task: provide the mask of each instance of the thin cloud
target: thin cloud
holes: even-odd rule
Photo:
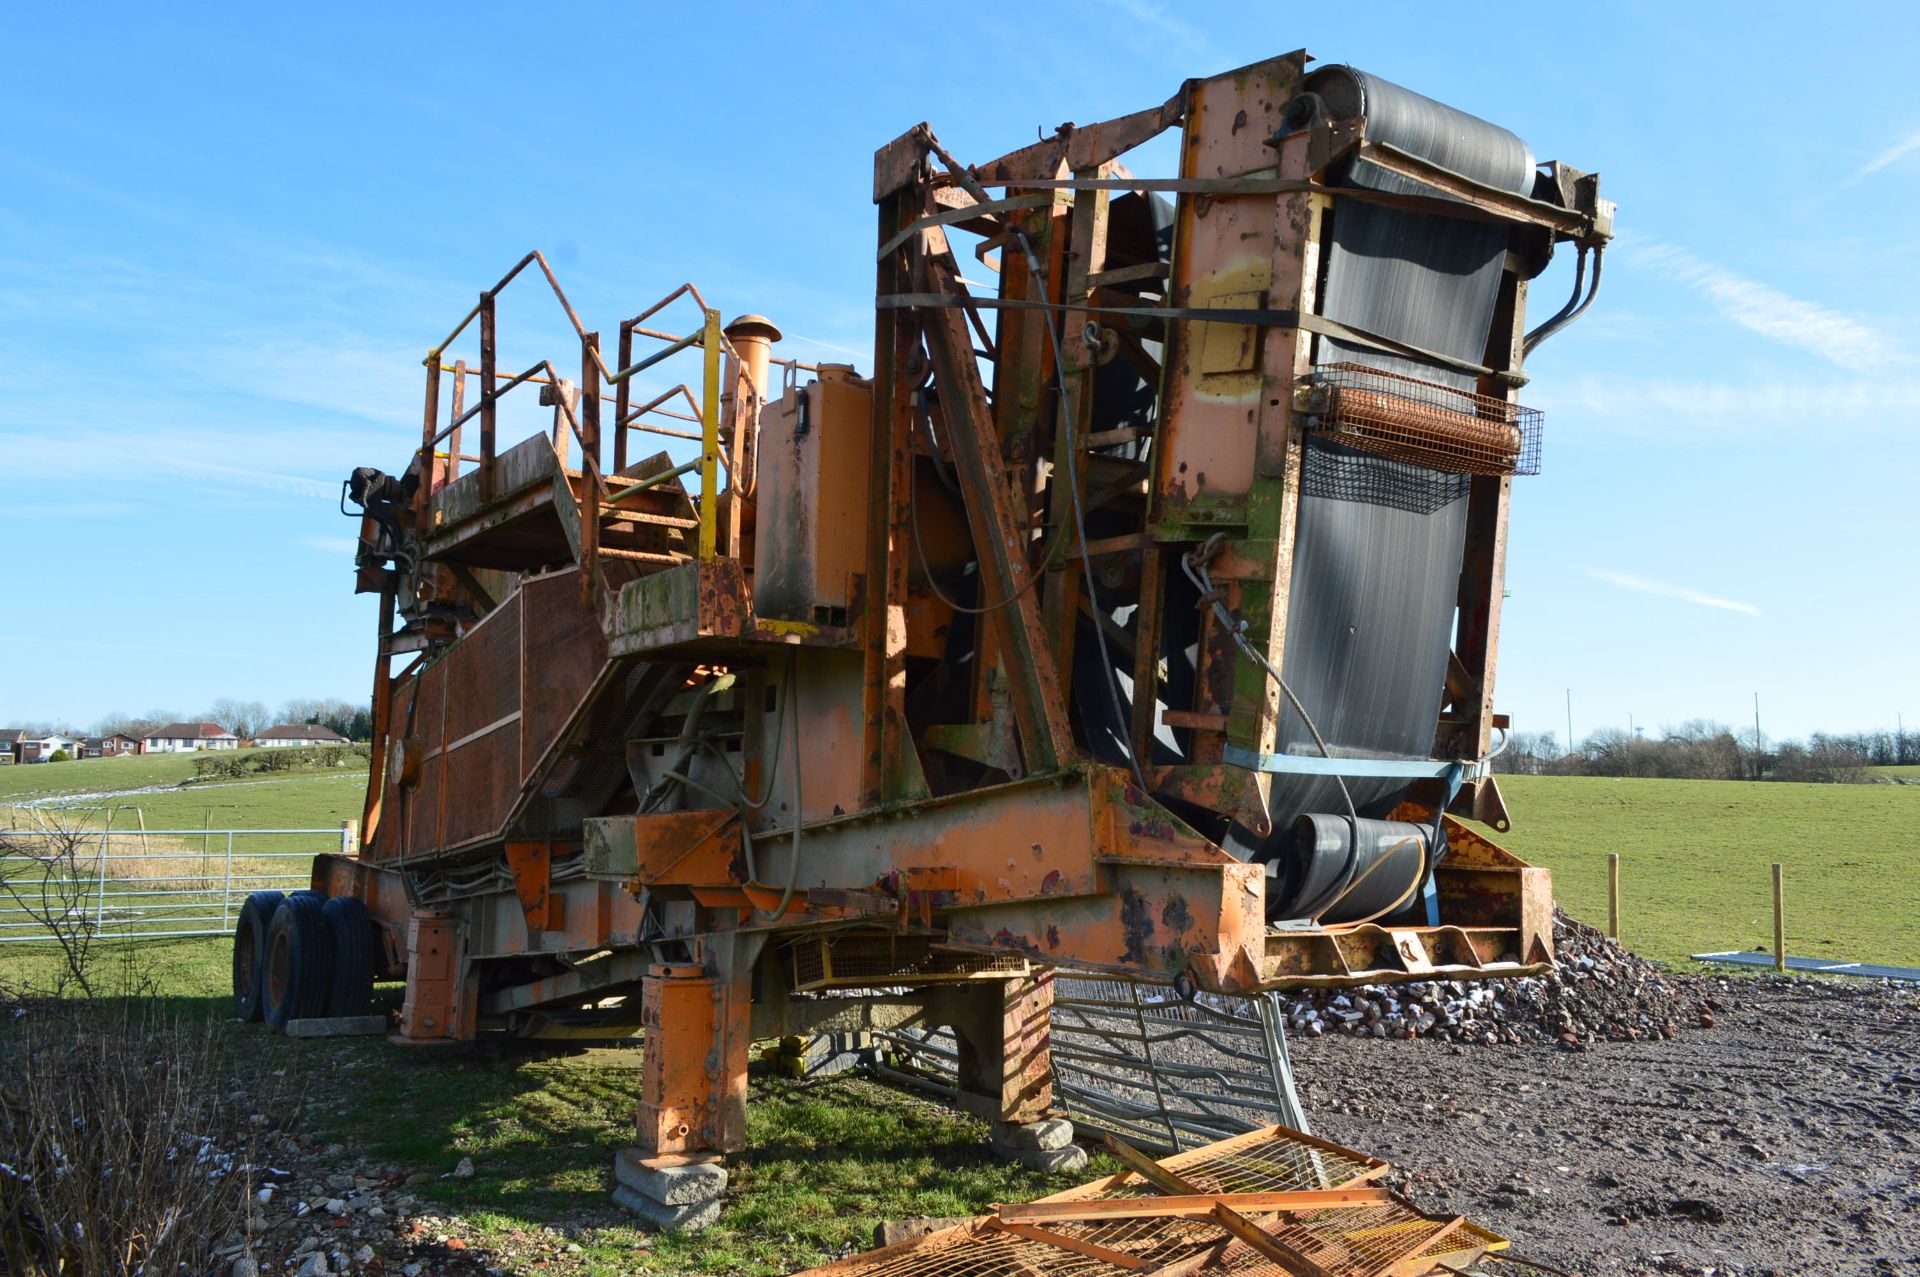
[[[1669,597],[1700,606],[1734,612],[1755,617],[1761,616],[1760,609],[1752,604],[1709,594],[1686,587],[1618,571],[1588,567],[1584,569],[1589,576],[1624,589],[1664,597]]]
[[[330,554],[353,554],[359,543],[354,538],[314,535],[299,537],[300,543],[307,547]]]
[[[1801,437],[1809,421],[1820,419],[1844,420],[1861,432],[1909,431],[1920,418],[1920,383],[1890,379],[1823,378],[1735,383],[1660,379],[1612,374],[1583,374],[1542,383],[1537,404],[1548,413],[1550,431],[1556,422],[1581,430],[1589,423],[1603,423],[1609,434],[1632,433],[1669,438],[1682,431],[1709,432],[1739,431],[1750,440],[1765,432]]]
[[[824,349],[846,354],[870,362],[872,355],[871,348],[859,349],[796,333],[786,333],[784,339],[804,343]]]
[[[1653,244],[1635,249],[1633,256],[1639,263],[1659,267],[1704,295],[1726,319],[1759,334],[1804,350],[1853,371],[1871,371],[1891,363],[1905,363],[1910,358],[1887,337],[1863,321],[1813,302],[1795,298],[1674,246]]]
[[[1915,151],[1920,151],[1920,131],[1916,131],[1882,152],[1860,168],[1841,185],[1850,186],[1890,166]]]
[[[1195,52],[1210,50],[1211,41],[1200,29],[1169,12],[1151,0],[1102,0],[1106,6],[1118,10],[1141,25],[1154,28],[1177,44]]]

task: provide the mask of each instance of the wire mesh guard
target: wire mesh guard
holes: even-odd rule
[[[1123,1173],[1040,1200],[1036,1207],[1058,1205],[1066,1214],[1047,1218],[1042,1226],[1006,1222],[997,1214],[810,1271],[820,1277],[1030,1277],[1035,1274],[1099,1277],[1141,1270],[1223,1272],[1252,1277],[1314,1271],[1345,1277],[1428,1274],[1442,1271],[1440,1263],[1462,1266],[1506,1245],[1505,1239],[1464,1220],[1428,1217],[1391,1192],[1368,1204],[1335,1208],[1283,1210],[1234,1207],[1279,1247],[1307,1260],[1315,1267],[1285,1266],[1208,1218],[1143,1214],[1074,1219],[1064,1204],[1160,1197],[1159,1191],[1138,1178]],[[1206,1195],[1222,1197],[1232,1207],[1235,1194],[1294,1192],[1363,1187],[1389,1169],[1378,1160],[1276,1125],[1167,1158],[1159,1165]]]
[[[1540,469],[1542,413],[1499,398],[1477,394],[1357,364],[1341,362],[1316,369],[1309,380],[1309,427],[1316,433],[1356,449],[1444,473],[1491,476],[1536,475]]]

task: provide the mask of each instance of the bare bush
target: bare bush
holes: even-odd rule
[[[171,1015],[156,998],[133,998],[78,1002],[36,1001],[15,1006],[0,1031],[0,1271],[19,1277],[212,1272],[219,1249],[245,1237],[249,1196],[262,1171],[255,1163],[262,1128],[248,1120],[248,1107],[225,1113],[216,1028],[211,1021]]]
[[[1869,756],[1845,739],[1816,733],[1805,746],[1791,742],[1781,747],[1776,757],[1773,778],[1777,780],[1802,781],[1820,783],[1866,783],[1874,778]]]
[[[61,997],[76,989],[90,998],[94,993],[95,921],[88,911],[96,865],[92,858],[100,835],[30,807],[28,828],[0,831],[0,899],[19,909],[28,920],[39,925],[61,952],[63,962],[52,993]]]

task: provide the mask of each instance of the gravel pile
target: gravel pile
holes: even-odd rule
[[[1481,1044],[1554,1043],[1573,1049],[1593,1040],[1671,1039],[1684,1027],[1710,1027],[1730,996],[1731,982],[1723,978],[1676,976],[1625,949],[1599,931],[1555,911],[1556,968],[1549,976],[1471,982],[1439,981],[1338,990],[1302,990],[1290,996],[1289,1030],[1311,1037],[1331,1033],[1378,1038],[1431,1038],[1449,1042]]]

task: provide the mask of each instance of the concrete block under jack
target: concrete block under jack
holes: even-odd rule
[[[1036,1122],[1019,1124],[995,1123],[991,1131],[990,1146],[995,1153],[1003,1158],[1046,1173],[1069,1173],[1081,1170],[1089,1163],[1086,1151],[1072,1143],[1073,1129],[1071,1122],[1063,1118],[1048,1118]]]
[[[657,1229],[665,1230],[696,1231],[717,1222],[723,1201],[719,1198],[677,1206],[664,1205],[622,1183],[613,1190],[614,1201]]]
[[[991,1135],[993,1142],[1015,1149],[1034,1149],[1044,1151],[1052,1151],[1066,1148],[1073,1141],[1074,1129],[1070,1120],[1063,1118],[1047,1118],[1027,1123],[994,1123]]]
[[[385,1014],[371,1014],[362,1016],[292,1019],[285,1026],[285,1035],[295,1038],[314,1038],[384,1034],[389,1026]]]
[[[718,1156],[695,1159],[675,1159],[665,1163],[650,1159],[637,1147],[626,1147],[616,1152],[615,1175],[618,1183],[664,1207],[680,1207],[718,1201],[723,1198],[728,1184],[728,1172]]]
[[[1085,1150],[1076,1145],[1069,1144],[1064,1148],[1051,1150],[1037,1149],[996,1149],[1002,1155],[1031,1169],[1047,1173],[1077,1173],[1087,1166],[1089,1158]]]

